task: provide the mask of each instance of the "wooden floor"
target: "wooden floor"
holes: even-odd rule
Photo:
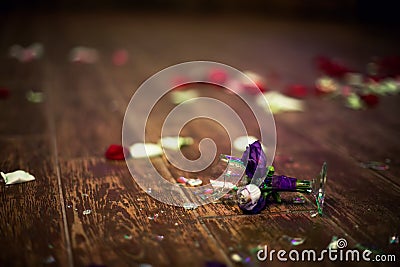
[[[270,249],[325,249],[333,236],[346,238],[349,248],[363,247],[400,256],[398,244],[389,244],[389,237],[400,232],[400,143],[399,96],[384,96],[376,108],[363,111],[355,111],[345,108],[341,102],[313,97],[306,98],[306,112],[275,115],[278,141],[274,166],[279,173],[306,179],[315,176],[324,160],[329,164],[325,215],[313,218],[299,206],[273,204],[259,215],[243,216],[236,206],[228,201],[201,206],[195,210],[187,210],[160,203],[149,196],[135,183],[124,162],[107,161],[103,154],[111,143],[121,143],[121,129],[125,109],[136,88],[146,79],[158,71],[173,64],[191,60],[213,60],[233,66],[241,70],[252,70],[265,76],[279,74],[274,86],[279,90],[286,84],[296,82],[311,86],[318,75],[311,61],[315,55],[322,54],[343,59],[353,68],[364,70],[371,56],[397,54],[400,43],[394,33],[354,25],[283,21],[245,17],[195,17],[129,14],[64,15],[5,15],[0,18],[0,87],[11,88],[11,97],[0,100],[0,170],[5,172],[21,169],[31,172],[37,178],[33,182],[9,186],[0,183],[0,266],[139,266],[146,263],[155,266],[204,266],[210,260],[228,265],[249,266],[293,265],[295,263],[259,262],[250,251],[258,245],[267,244]],[[46,50],[42,59],[24,64],[6,56],[12,44],[28,45],[34,42],[42,42]],[[210,135],[217,143],[225,143],[225,134],[219,125],[200,121],[188,126],[187,131],[197,141]],[[75,64],[68,61],[68,52],[77,44],[97,48],[101,57],[96,64]],[[175,179],[185,173],[179,172],[163,156],[152,162],[168,179]],[[126,66],[114,67],[110,60],[112,52],[120,47],[128,50],[132,58]],[[389,161],[390,170],[376,171],[360,167],[358,163],[366,161]],[[25,93],[30,90],[44,91],[45,101],[37,104],[26,101]],[[303,245],[292,247],[282,235],[307,238]],[[236,263],[231,256],[236,253],[245,258],[252,256],[248,263]],[[221,94],[221,98],[235,103],[231,95]],[[137,170],[137,176],[147,172],[144,167]],[[203,178],[214,174],[210,169]],[[325,261],[324,265],[342,264]],[[91,214],[83,215],[84,210],[91,210]],[[157,141],[157,133],[149,137]],[[387,262],[381,266],[396,266]]]

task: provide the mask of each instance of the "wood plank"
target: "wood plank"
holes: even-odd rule
[[[100,159],[93,158],[82,160],[66,160],[61,163],[61,174],[63,178],[67,207],[67,213],[71,234],[76,266],[86,266],[90,264],[102,264],[108,266],[129,266],[133,264],[146,263],[159,266],[186,266],[190,263],[196,266],[203,266],[205,260],[215,260],[222,261],[224,257],[193,214],[193,212],[161,203],[148,195],[135,184],[125,165]],[[83,215],[84,210],[90,210],[91,214]],[[184,255],[191,255],[190,259]]]
[[[47,135],[32,137],[0,138],[0,161],[1,171],[6,172],[22,169],[31,172],[37,179],[28,183],[6,186],[1,182],[0,189],[0,237],[2,241],[0,245],[0,266],[36,266],[46,264],[53,266],[68,266],[67,248],[65,238],[56,171],[54,165],[49,136]]]

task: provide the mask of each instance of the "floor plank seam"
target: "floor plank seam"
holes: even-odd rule
[[[50,140],[51,144],[53,147],[55,171],[56,173],[59,193],[61,209],[63,225],[64,229],[65,240],[68,260],[68,267],[74,267],[72,247],[68,225],[66,211],[65,202],[62,185],[58,154],[58,149],[54,117],[50,107],[51,102],[49,101],[46,106],[47,110],[47,117],[48,125],[51,137]]]

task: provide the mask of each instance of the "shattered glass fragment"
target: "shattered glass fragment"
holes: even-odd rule
[[[305,200],[304,196],[300,195],[295,195],[297,196],[293,197],[293,203],[296,204],[304,204],[306,202],[306,198]]]
[[[48,257],[44,259],[43,263],[46,264],[51,264],[55,262],[56,262],[55,258],[51,255],[49,256]]]
[[[399,235],[395,234],[389,238],[389,244],[399,244]]]
[[[337,236],[333,236],[330,242],[327,247],[327,249],[336,250],[338,249],[338,244],[337,246],[338,241],[338,237]]]
[[[88,215],[92,213],[92,210],[88,209],[83,211],[83,215]]]
[[[160,241],[164,240],[164,235],[157,235],[153,238],[155,238],[155,240]]]
[[[132,238],[132,236],[128,234],[125,234],[124,237],[124,239],[129,240],[133,239]]]
[[[285,235],[284,234],[281,238],[281,239],[290,243],[291,245],[296,246],[303,244],[305,242],[306,238],[296,238]]]
[[[157,213],[152,216],[148,216],[149,221],[150,220],[152,220],[156,221],[159,216],[159,214]]]
[[[374,161],[370,161],[368,162],[364,162],[360,163],[360,166],[364,168],[367,168],[380,171],[388,170],[390,166],[385,163]]]

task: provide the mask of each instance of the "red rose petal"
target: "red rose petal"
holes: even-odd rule
[[[172,82],[172,86],[174,87],[174,90],[180,91],[185,89],[191,85],[190,81],[185,77],[181,76],[177,76],[179,77],[175,77]]]
[[[127,51],[123,49],[119,49],[121,50],[117,50],[113,53],[112,60],[113,64],[116,66],[122,66],[126,64],[129,58],[129,55]]]
[[[243,88],[247,93],[251,94],[254,94],[263,93],[267,91],[267,88],[263,82],[259,81],[255,81],[255,86],[251,84],[245,84],[244,83]]]
[[[105,157],[108,159],[113,160],[125,160],[124,153],[125,148],[124,147],[120,145],[113,144],[109,146],[109,147],[105,153]]]
[[[341,78],[347,73],[351,70],[344,65],[334,61],[328,58],[323,56],[320,56],[316,58],[316,64],[318,69],[327,75],[331,76],[332,77]]]
[[[210,71],[209,76],[208,78],[209,82],[219,84],[224,84],[227,80],[228,76],[225,70],[215,69]]]
[[[5,99],[9,97],[10,95],[10,90],[6,88],[0,88],[0,99]]]
[[[367,106],[372,107],[376,106],[377,105],[379,101],[379,97],[377,95],[371,94],[367,94],[369,95],[360,95],[360,97],[364,102]]]
[[[307,89],[304,85],[298,84],[293,84],[288,86],[286,91],[285,94],[291,97],[299,98],[303,98],[308,94],[308,90]]]

